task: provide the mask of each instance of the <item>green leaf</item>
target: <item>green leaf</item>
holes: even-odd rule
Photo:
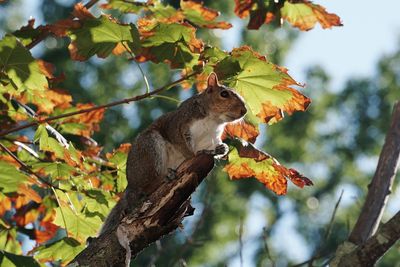
[[[146,3],[142,2],[128,1],[130,2],[123,0],[108,0],[108,4],[103,4],[102,3],[101,8],[106,9],[114,9],[118,10],[123,13],[132,13],[136,14],[140,12],[145,6],[146,8]]]
[[[8,225],[6,229],[2,224],[0,227],[0,248],[4,251],[17,254],[22,254],[21,245],[17,239],[17,232],[16,228],[11,228]]]
[[[155,25],[149,26],[145,29],[141,29],[146,33],[142,34],[147,37],[142,41],[142,45],[144,48],[142,54],[140,55],[142,60],[151,60],[156,63],[162,62],[166,62],[170,64],[172,68],[184,68],[188,67],[191,68],[198,63],[199,58],[199,54],[203,48],[202,42],[195,37],[195,29],[189,25],[174,23],[170,24],[156,23]]]
[[[75,238],[65,237],[63,239],[48,245],[41,246],[35,249],[36,255],[35,253],[35,258],[41,261],[61,261],[62,263],[66,263],[70,261],[75,258],[75,256],[85,248],[85,245],[78,242]]]
[[[99,18],[91,19],[87,19],[83,21],[83,26],[78,29],[71,30],[70,37],[72,41],[69,47],[71,57],[75,60],[85,60],[94,55],[103,58],[107,57],[118,45],[121,45],[126,42],[129,47],[140,47],[139,34],[137,28],[132,24],[126,25],[120,24],[107,16],[103,15]]]
[[[7,77],[14,88],[19,91],[28,90],[36,90],[43,91],[48,86],[47,79],[40,69],[40,65],[38,63],[32,56],[28,49],[26,49],[13,35],[6,35],[0,42],[0,72]]]
[[[19,267],[37,267],[41,266],[33,259],[33,257],[18,255],[10,253],[0,250],[0,267],[14,267],[12,266]]]
[[[110,194],[106,195],[106,192],[105,192],[98,190],[88,190],[84,199],[85,202],[87,206],[86,207],[89,212],[92,213],[96,214],[96,213],[100,214],[102,219],[105,219],[106,217],[109,213],[111,209],[116,203],[111,197]]]
[[[69,165],[64,163],[58,162],[49,162],[51,163],[44,162],[40,162],[32,165],[34,171],[38,171],[43,172],[47,175],[48,175],[53,179],[67,179],[76,172],[76,169]]]
[[[68,206],[64,206],[56,208],[56,217],[54,223],[59,226],[66,229],[71,236],[82,242],[83,242],[90,236],[96,235],[96,234],[100,228],[102,221],[98,216],[88,216],[87,214],[78,212],[79,211],[74,211]],[[65,224],[63,223],[65,218]]]
[[[23,173],[16,168],[15,166],[3,161],[0,161],[0,190],[4,193],[9,193],[18,191],[18,187],[19,185],[27,180],[28,176]]]
[[[55,153],[56,157],[59,158],[63,159],[64,157],[64,152],[65,148],[54,138],[50,137],[49,136],[45,125],[39,125],[36,131],[34,136],[34,140],[35,142],[39,142],[39,149],[42,151],[47,151]]]
[[[286,70],[275,65],[269,62],[262,56],[257,54],[248,47],[242,47],[233,50],[230,56],[225,58],[215,66],[215,70],[220,78],[228,83],[230,87],[234,88],[245,100],[250,112],[258,117],[262,122],[271,123],[278,121],[283,118],[283,112],[290,114],[296,111],[305,111],[311,100],[290,86],[300,85],[289,76]]]

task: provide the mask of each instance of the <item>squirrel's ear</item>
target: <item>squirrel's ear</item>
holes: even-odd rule
[[[207,83],[207,86],[209,89],[220,86],[219,84],[217,75],[213,72],[209,75]]]

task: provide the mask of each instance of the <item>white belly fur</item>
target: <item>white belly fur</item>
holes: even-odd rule
[[[218,145],[222,143],[221,138],[225,125],[225,124],[216,123],[215,121],[209,118],[205,118],[200,120],[194,121],[190,127],[190,131],[192,142],[191,140],[193,152],[195,153],[202,150],[214,150]]]

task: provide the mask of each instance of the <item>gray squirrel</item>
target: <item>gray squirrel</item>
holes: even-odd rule
[[[243,98],[231,89],[219,84],[216,73],[211,73],[208,78],[206,90],[184,101],[176,110],[163,115],[151,124],[148,128],[138,135],[133,142],[127,159],[126,170],[128,184],[123,196],[110,213],[102,227],[100,234],[111,230],[118,226],[122,218],[126,215],[130,208],[134,206],[161,185],[164,179],[175,179],[176,169],[184,160],[192,158],[199,153],[207,153],[222,156],[228,152],[228,146],[222,142],[221,137],[226,124],[242,118],[247,112]]]

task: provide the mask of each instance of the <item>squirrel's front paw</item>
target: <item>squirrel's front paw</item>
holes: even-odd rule
[[[166,176],[167,180],[170,181],[175,180],[177,177],[177,170],[170,168],[168,168],[168,172]]]
[[[223,156],[227,154],[229,151],[229,146],[224,143],[222,143],[216,147],[215,150],[215,155]]]

